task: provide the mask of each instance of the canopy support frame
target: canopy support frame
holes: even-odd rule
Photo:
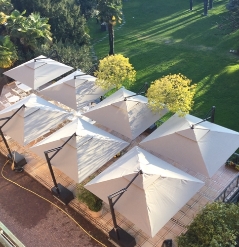
[[[197,125],[208,120],[211,120],[212,123],[214,123],[215,117],[215,113],[216,107],[214,106],[213,105],[210,111],[209,111],[204,119],[196,123],[191,126],[191,129],[194,129],[195,125]]]
[[[76,133],[75,133],[69,137],[61,146],[45,151],[44,152],[45,157],[47,162],[50,173],[54,184],[54,186],[51,190],[53,195],[54,196],[64,204],[67,205],[70,201],[74,199],[74,196],[72,192],[63,186],[59,183],[56,182],[56,179],[52,168],[51,161],[53,157],[55,157],[60,150],[75,136],[76,136]],[[54,152],[51,156],[48,155],[51,153]]]
[[[145,83],[140,89],[138,93],[136,93],[133,95],[128,96],[124,97],[124,101],[127,101],[128,98],[140,95],[143,95],[147,92],[148,88],[148,84],[146,81]],[[144,90],[144,91],[141,90],[145,89]]]
[[[143,174],[142,170],[139,170],[137,173],[129,183],[126,187],[108,196],[108,200],[109,202],[112,219],[114,227],[109,233],[109,237],[121,247],[132,247],[136,245],[136,242],[134,237],[133,237],[117,225],[117,222],[114,209],[114,206],[121,197],[127,190],[129,187],[134,181],[138,176]],[[112,200],[116,197],[117,197],[114,201]]]
[[[26,107],[24,104],[15,111],[10,117],[0,118],[0,122],[1,121],[7,120],[0,126],[0,134],[7,149],[8,153],[7,157],[8,159],[13,161],[14,163],[14,169],[12,169],[19,172],[23,171],[23,166],[27,163],[23,155],[22,155],[15,151],[12,152],[10,148],[2,130],[3,127],[18,113],[21,109]]]

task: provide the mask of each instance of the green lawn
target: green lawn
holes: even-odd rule
[[[130,60],[137,72],[137,80],[134,86],[130,88],[133,92],[138,90],[144,82],[150,82],[165,75],[172,73],[181,73],[190,78],[193,82],[198,84],[194,107],[191,114],[203,118],[214,104],[216,107],[216,113],[215,122],[220,125],[239,131],[239,57],[229,52],[229,50],[239,47],[239,30],[235,33],[228,35],[223,31],[217,28],[217,22],[221,23],[223,16],[228,14],[225,5],[229,0],[214,1],[214,8],[208,12],[208,17],[202,16],[203,10],[203,0],[194,0],[194,10],[189,12],[189,0],[152,0],[148,1],[138,0],[129,0],[123,3],[123,10],[126,22],[121,29],[115,31],[115,53],[120,53],[130,58]],[[105,32],[101,32],[94,19],[89,24],[93,44],[94,43],[108,34]],[[106,56],[109,49],[107,38],[94,46],[96,53],[99,58]]]

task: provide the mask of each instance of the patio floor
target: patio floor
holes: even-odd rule
[[[239,173],[223,165],[211,179],[207,178],[200,174],[194,172],[169,160],[165,160],[180,169],[205,182],[205,184],[200,191],[183,206],[174,217],[169,220],[167,224],[158,232],[154,238],[150,237],[123,216],[116,212],[117,220],[118,225],[136,238],[137,247],[161,247],[164,240],[167,239],[173,239],[173,246],[177,246],[175,239],[177,236],[186,231],[186,226],[189,225],[197,213],[209,202],[213,202],[225,188]],[[24,168],[26,172],[50,190],[53,186],[53,184],[49,170],[45,160],[42,159],[33,153],[26,147],[22,147],[10,138],[9,137],[8,142],[11,149],[23,154],[27,161],[27,163]],[[75,199],[68,204],[74,209],[92,222],[97,227],[107,234],[113,227],[112,219],[108,205],[104,204],[102,216],[98,218],[93,218],[90,214],[85,205],[81,203],[76,199]],[[57,182],[60,183],[76,194],[76,183],[56,168],[53,167]],[[125,151],[126,152],[143,140],[148,134],[143,133],[130,144]],[[98,170],[94,175],[97,175],[119,158],[113,158],[105,165]],[[2,140],[0,143],[0,153],[8,154]],[[116,135],[120,138],[129,141],[122,136]],[[8,91],[4,88],[2,95]],[[116,134],[114,131],[108,130],[112,134]]]

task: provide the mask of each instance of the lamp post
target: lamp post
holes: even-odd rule
[[[18,171],[22,171],[23,169],[22,167],[26,164],[27,164],[26,160],[25,160],[24,156],[15,151],[12,152],[4,135],[2,129],[20,110],[26,107],[24,104],[19,108],[18,108],[16,112],[13,113],[10,117],[0,118],[0,122],[1,121],[7,120],[0,126],[0,134],[6,147],[8,151],[8,153],[7,158],[13,161],[14,163],[14,170]]]
[[[56,179],[52,168],[51,161],[54,156],[69,142],[75,135],[76,137],[76,133],[75,133],[67,139],[61,146],[44,152],[46,160],[48,164],[48,167],[50,171],[54,185],[54,186],[51,190],[52,193],[54,197],[55,197],[59,200],[64,204],[67,205],[70,201],[74,199],[74,196],[72,192],[63,186],[59,183],[56,182]],[[50,157],[49,158],[49,153],[51,153],[54,152]]]
[[[120,198],[127,190],[129,187],[138,176],[143,174],[142,170],[139,170],[132,180],[129,183],[126,187],[108,196],[108,199],[114,227],[109,233],[109,236],[111,240],[112,240],[121,247],[132,247],[136,245],[136,242],[134,237],[133,237],[117,225],[116,217],[115,215],[114,206],[116,203]],[[116,197],[117,197],[114,201],[112,200]]]

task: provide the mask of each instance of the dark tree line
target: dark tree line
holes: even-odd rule
[[[60,39],[63,43],[66,41],[76,44],[80,45],[84,45],[89,43],[90,38],[88,32],[86,21],[84,17],[81,13],[80,6],[73,0],[12,0],[14,7],[20,11],[26,10],[27,14],[34,12],[39,12],[43,16],[49,18],[49,23],[51,26],[51,31],[53,35],[53,39],[56,41],[60,41]]]

